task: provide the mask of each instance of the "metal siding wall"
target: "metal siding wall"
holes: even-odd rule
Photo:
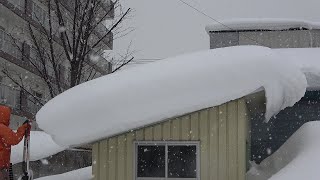
[[[205,180],[209,179],[209,174],[210,170],[209,169],[209,158],[208,160],[210,150],[208,144],[209,146],[209,138],[210,136],[208,132],[209,132],[208,124],[209,122],[208,110],[203,110],[201,111],[200,112],[199,122],[200,124],[200,163],[200,177]]]
[[[246,115],[246,106],[243,99],[227,103],[217,107],[206,109],[166,121],[156,125],[147,127],[105,140],[101,141],[93,146],[93,162],[93,172],[95,180],[134,180],[134,141],[154,140],[155,141],[163,140],[165,141],[176,140],[186,141],[190,140],[195,141],[200,141],[200,174],[201,180],[244,180],[246,168],[245,156],[246,152],[245,145],[247,120]]]
[[[219,178],[219,112],[218,108],[212,108],[209,110],[210,124],[209,126],[210,130],[209,138],[210,140],[210,151],[209,155],[210,167],[210,180],[218,180]]]
[[[248,120],[247,115],[247,111],[246,104],[244,100],[245,99],[242,99],[238,101],[238,145],[238,180],[245,180],[246,168],[246,145],[247,127]]]
[[[101,160],[104,161],[101,158],[99,161],[99,143],[95,143],[92,148],[92,173],[94,177],[93,176],[93,180],[99,180],[99,168],[100,168],[98,164]]]
[[[239,45],[239,33],[237,32],[211,32],[210,34],[209,32],[210,38],[210,49],[212,49],[224,47],[235,46]]]
[[[218,119],[219,135],[219,149],[218,147],[219,157],[218,161],[219,166],[218,179],[220,180],[224,179],[227,180],[227,111],[227,105],[225,104],[220,106],[219,106],[218,110],[219,112],[219,116],[218,114],[219,120]]]
[[[266,31],[258,32],[260,31],[254,32],[240,32],[239,35],[239,45],[261,45],[266,46],[272,48],[302,48],[309,47],[311,46],[312,38],[311,31],[309,30],[294,30],[292,31]],[[250,39],[247,38],[250,37]]]
[[[228,169],[227,173],[228,175],[228,179],[237,179],[238,173],[237,155],[238,148],[237,150],[238,136],[238,128],[237,109],[237,104],[234,102],[230,102],[227,106],[227,119],[228,119],[227,123],[228,127],[227,126],[228,132],[228,138],[227,140],[228,144],[227,148],[228,164]]]
[[[107,176],[107,172],[106,169],[108,169],[108,142],[109,141],[105,140],[99,143],[99,163],[98,165],[100,169],[99,172],[99,177],[105,177]]]

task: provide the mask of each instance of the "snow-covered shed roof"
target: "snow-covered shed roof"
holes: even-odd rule
[[[320,64],[317,60],[320,56],[320,49],[298,49],[273,50],[265,47],[253,46],[238,46],[204,51],[183,55],[128,69],[104,76],[80,85],[65,92],[48,102],[37,114],[36,118],[40,128],[50,134],[57,143],[63,146],[77,145],[95,141],[158,122],[170,118],[210,107],[220,105],[226,102],[240,98],[259,90],[265,89],[267,101],[267,119],[288,106],[292,106],[303,97],[307,87],[306,73],[320,72]]]
[[[228,31],[235,31],[256,30],[278,30],[299,29],[320,29],[320,23],[305,21],[301,20],[287,19],[234,19],[230,20],[225,20],[215,24],[207,25],[205,29],[206,29],[207,33],[213,32]]]

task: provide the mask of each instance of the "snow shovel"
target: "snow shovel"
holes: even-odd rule
[[[31,170],[29,165],[30,155],[30,129],[27,129],[25,132],[24,141],[23,158],[22,167],[23,173],[23,177],[22,175],[21,180],[33,180],[33,174],[32,170]]]
[[[14,180],[13,172],[12,167],[12,163],[10,163],[9,172],[9,180]]]

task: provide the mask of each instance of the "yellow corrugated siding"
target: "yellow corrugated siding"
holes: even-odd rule
[[[134,173],[134,141],[148,141],[152,140],[157,141],[161,140],[168,141],[172,140],[177,141],[200,141],[200,172],[201,180],[245,180],[246,162],[245,156],[246,152],[245,141],[247,132],[246,128],[247,124],[246,110],[245,101],[241,99],[224,104],[220,106],[206,109],[185,115],[178,118],[174,118],[152,126],[147,127],[95,143],[93,147],[93,161],[96,161],[93,165],[94,180],[133,180],[135,176]]]
[[[103,159],[99,160],[98,159],[100,155],[99,150],[99,144],[101,143],[95,143],[92,148],[92,170],[93,178],[94,180],[98,180],[100,179],[99,172],[99,168],[102,168],[102,166],[100,166],[96,163],[100,163],[100,161],[104,161]]]

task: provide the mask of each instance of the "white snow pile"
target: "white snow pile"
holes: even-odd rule
[[[288,19],[264,19],[245,18],[241,19],[236,19],[224,20],[219,23],[211,24],[212,25],[207,25],[205,29],[206,29],[207,33],[212,32],[223,31],[244,30],[283,30],[296,28],[301,29],[320,29],[320,23],[306,21],[302,20]]]
[[[273,51],[275,51],[283,56],[287,57],[287,59],[291,62],[289,63],[293,63],[301,69],[301,71],[305,73],[307,78],[308,84],[308,89],[313,90],[319,90],[320,88],[320,70],[319,72],[320,66],[319,60],[320,58],[320,52],[319,48],[297,48],[293,49],[277,49]]]
[[[58,145],[52,140],[51,136],[45,133],[46,132],[36,131],[31,131],[30,138],[30,160],[33,161],[40,160],[44,158],[48,157],[64,150],[66,149]],[[23,161],[23,150],[24,142],[23,140],[17,145],[12,147],[11,160],[12,163],[15,164]]]
[[[320,156],[318,155],[320,151],[320,143],[319,139],[320,135],[320,122],[310,122],[305,124],[286,141],[274,154],[270,156],[266,159],[259,165],[252,167],[247,174],[247,179],[250,180],[300,180],[304,179],[311,180],[319,180],[319,168]]]
[[[268,48],[256,46],[239,46],[203,51],[179,56],[125,70],[96,79],[80,85],[65,92],[48,102],[37,114],[37,121],[40,127],[52,136],[57,143],[63,146],[77,145],[95,141],[114,135],[180,115],[202,109],[222,104],[229,101],[237,99],[259,90],[266,90],[267,105],[266,120],[288,106],[292,106],[303,97],[307,87],[307,82],[305,74],[291,57]],[[320,49],[312,49],[318,53],[310,57],[308,51],[300,51],[306,56],[299,61],[304,61],[308,58],[315,58],[320,57]],[[313,60],[313,67],[320,72],[320,64]]]
[[[91,180],[92,178],[92,166],[88,167],[72,171],[62,174],[57,175],[49,176],[38,178],[35,180]]]

